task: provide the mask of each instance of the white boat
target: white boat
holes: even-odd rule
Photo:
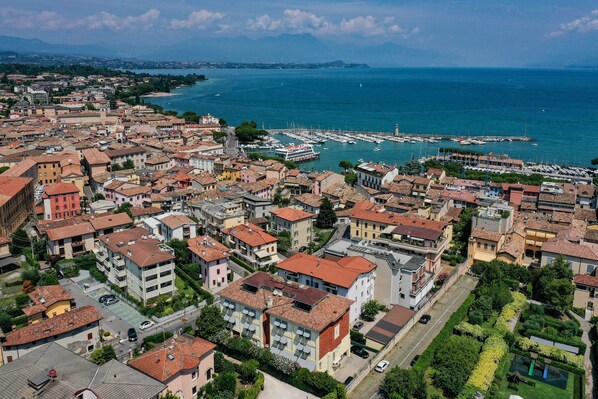
[[[470,145],[473,143],[469,140],[465,139],[461,140],[459,142],[460,145]]]
[[[532,147],[533,146],[537,147],[539,145],[536,143],[532,143]]]
[[[375,151],[380,151],[380,148],[378,147],[376,147],[372,150]]]
[[[318,158],[320,154],[314,151],[313,145],[309,144],[302,144],[298,145],[294,145],[281,148],[274,150],[275,155],[279,156],[286,160],[297,162],[306,161]]]

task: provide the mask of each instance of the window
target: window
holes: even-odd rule
[[[92,352],[94,349],[94,345],[92,344],[93,345],[88,345],[87,350],[88,352]]]
[[[92,333],[88,333],[87,335],[87,339],[90,340],[93,338],[93,334]]]
[[[192,388],[192,395],[196,395],[197,393],[197,388],[198,387],[194,386]]]
[[[478,249],[481,248],[481,243],[479,242],[477,242],[477,247]]]
[[[210,367],[210,369],[208,369],[206,373],[206,377],[208,381],[211,380],[213,371]]]
[[[484,250],[487,250],[488,248],[488,244],[486,243],[484,243]]]
[[[191,375],[192,380],[196,380],[198,375],[197,371],[195,370],[194,370]]]
[[[7,362],[9,362],[9,363],[13,361],[13,357],[11,356],[7,356]]]
[[[340,335],[340,323],[338,323],[334,328],[334,339],[337,339]]]

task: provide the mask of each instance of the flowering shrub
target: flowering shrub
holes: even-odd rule
[[[495,324],[494,328],[497,333],[502,336],[511,331],[510,322],[517,317],[524,307],[526,302],[526,298],[524,294],[517,292],[512,293],[513,301],[508,304],[504,307],[499,315]]]
[[[580,355],[575,355],[569,352],[563,350],[555,346],[549,346],[537,343],[527,338],[521,337],[516,343],[518,348],[526,352],[536,352],[543,356],[583,369],[584,367],[584,358]]]
[[[502,337],[498,336],[490,336],[485,342],[477,364],[471,374],[466,385],[470,385],[482,391],[487,391],[494,379],[494,376],[501,359],[508,351],[508,347]]]
[[[471,324],[465,321],[461,322],[455,326],[454,330],[458,332],[462,335],[469,335],[479,340],[479,341],[483,341],[488,335],[487,331],[486,331],[480,326]]]

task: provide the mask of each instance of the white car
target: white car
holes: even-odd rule
[[[389,361],[385,360],[382,360],[376,365],[375,370],[377,372],[382,373],[388,368],[390,364]]]
[[[154,324],[153,322],[149,320],[144,320],[146,321],[141,322],[139,326],[140,331],[141,330],[144,330],[149,328],[153,326]]]

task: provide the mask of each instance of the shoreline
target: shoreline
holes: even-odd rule
[[[144,95],[143,95],[139,97],[146,98],[159,98],[168,97],[181,96],[181,94],[174,93],[158,92],[154,92],[156,93],[151,93]],[[174,89],[178,89],[180,87],[178,87]]]

